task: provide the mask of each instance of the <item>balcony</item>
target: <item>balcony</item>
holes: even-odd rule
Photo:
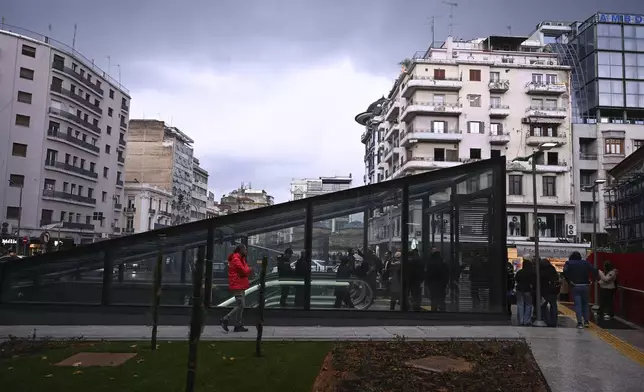
[[[527,94],[552,95],[560,95],[567,92],[567,87],[565,83],[554,83],[532,82],[527,82],[525,88],[526,95]]]
[[[124,130],[127,130],[127,124],[122,120],[120,123],[120,127]]]
[[[52,115],[57,116],[62,118],[73,122],[97,134],[101,134],[101,129],[97,126],[81,118],[76,115],[66,111],[50,107],[48,112]]]
[[[45,162],[45,168],[51,169],[55,169],[75,175],[83,176],[95,181],[98,177],[98,174],[89,170],[74,166],[70,164],[46,159]]]
[[[128,105],[124,104],[121,104],[121,110],[127,113],[129,110],[129,109]]]
[[[395,172],[394,175],[407,171],[412,170],[432,170],[448,168],[452,167],[457,166],[463,163],[463,160],[455,158],[451,158],[441,160],[437,160],[433,157],[413,157],[404,163],[400,169],[400,170]]]
[[[132,234],[134,233],[134,229],[133,227],[131,228],[127,228],[127,227],[122,230],[124,232],[122,233]]]
[[[538,146],[544,143],[555,143],[560,146],[566,144],[567,140],[565,133],[560,133],[556,135],[527,135],[526,140],[526,145],[531,146]]]
[[[64,66],[65,64],[54,61],[52,64],[52,68],[56,70],[64,73],[78,80],[84,85],[88,87],[101,96],[103,96],[104,91],[97,85],[89,80],[87,77],[82,75],[76,71],[71,68]]]
[[[169,225],[167,225],[159,223],[155,223],[154,225],[154,229],[157,230],[157,229],[161,229],[169,227]]]
[[[121,180],[118,180],[117,178],[116,182],[116,186],[122,187],[124,184],[125,183]]]
[[[508,91],[510,86],[510,84],[509,80],[505,80],[501,79],[500,80],[490,81],[488,87],[489,85],[489,91],[492,93],[504,93]]]
[[[463,135],[460,130],[454,129],[443,130],[439,132],[437,130],[427,129],[421,129],[411,128],[400,136],[402,137],[400,145],[405,147],[420,141],[425,141],[449,143],[458,143],[463,139]]]
[[[403,109],[403,113],[400,121],[409,122],[416,116],[419,115],[448,116],[459,116],[462,112],[462,104],[458,103],[432,102],[427,102],[420,101],[416,102],[409,102]]]
[[[159,215],[167,216],[170,217],[171,215],[172,214],[168,211],[160,210],[158,211]]]
[[[62,222],[62,228],[68,229],[79,230],[88,230],[93,231],[94,229],[94,225],[92,224],[83,223],[75,222]]]
[[[49,189],[44,189],[42,194],[43,198],[56,199],[75,202],[87,204],[96,205],[96,199],[92,198],[64,192],[57,191]]]
[[[156,212],[156,210],[152,208],[150,208],[149,211],[150,214],[155,214]]]
[[[537,162],[536,167],[536,172],[547,173],[564,173],[569,171],[567,162],[563,161],[559,161],[557,162]]]
[[[563,119],[567,116],[567,112],[566,108],[561,107],[539,106],[530,106],[525,112],[527,117],[532,118],[542,118]]]
[[[118,210],[119,211],[123,208],[121,203],[114,203],[114,210]]]
[[[510,142],[510,133],[508,132],[500,132],[496,133],[490,132],[488,136],[489,143],[495,145],[502,145],[506,144]]]
[[[65,89],[60,86],[51,85],[50,88],[51,91],[71,99],[76,102],[82,105],[87,109],[99,114],[102,115],[102,109],[97,105],[85,98],[69,90]]]
[[[400,109],[401,105],[399,101],[394,101],[390,106],[386,114],[385,119],[388,121],[392,121],[396,120],[400,112]]]
[[[412,75],[406,84],[402,91],[402,96],[406,98],[410,97],[418,90],[447,91],[459,91],[463,86],[463,81],[459,78],[452,78],[436,79],[432,77],[424,76]]]
[[[118,156],[117,159],[117,163],[121,165],[124,165],[125,161],[125,160],[122,156]]]
[[[589,161],[597,161],[598,157],[598,155],[596,154],[592,154],[580,152],[579,154],[579,158],[580,160]]]
[[[64,142],[66,144],[70,144],[76,147],[80,147],[81,149],[88,150],[96,155],[100,155],[100,149],[96,146],[75,137],[67,133],[61,133],[58,129],[52,128],[47,130],[47,137],[53,139]]]
[[[136,212],[136,208],[134,207],[125,207],[124,210],[123,210],[125,214],[132,214]]]
[[[122,233],[121,232],[121,228],[119,227],[114,227],[112,228],[113,232],[113,233],[118,234]]]
[[[489,112],[489,116],[493,118],[502,118],[507,117],[510,113],[510,109],[509,105],[506,105],[496,104],[494,105],[490,105]]]

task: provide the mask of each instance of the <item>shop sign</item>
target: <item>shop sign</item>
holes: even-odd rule
[[[8,238],[10,239],[4,238],[6,239],[2,239],[2,245],[15,245],[17,244],[17,240],[14,238]]]
[[[549,258],[568,258],[570,254],[576,251],[580,253],[583,257],[588,249],[585,248],[576,248],[578,247],[570,248],[558,246],[554,247],[546,246],[539,246],[539,256]],[[517,252],[519,257],[526,255],[534,256],[535,251],[534,246],[517,245]]]

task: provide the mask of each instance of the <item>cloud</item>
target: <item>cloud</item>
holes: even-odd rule
[[[132,99],[131,118],[159,118],[177,127],[194,139],[195,154],[210,173],[209,187],[219,196],[237,187],[243,181],[251,181],[256,188],[263,188],[276,197],[276,201],[288,200],[288,186],[291,178],[352,174],[356,185],[362,184],[364,146],[358,141],[363,129],[353,121],[354,116],[389,89],[391,80],[361,72],[355,68],[349,59],[341,59],[314,67],[294,67],[285,65],[283,70],[266,72],[260,66],[244,66],[221,69],[179,62],[171,63],[164,59],[155,59],[138,63],[135,67],[148,70],[146,78],[155,82],[131,91]]]

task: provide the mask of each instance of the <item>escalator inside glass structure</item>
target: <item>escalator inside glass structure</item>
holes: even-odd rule
[[[161,258],[161,307],[189,307],[192,301],[192,282],[199,247],[205,256],[205,302],[210,309],[223,311],[235,302],[228,290],[228,256],[238,244],[247,244],[247,260],[254,272],[246,301],[248,309],[258,307],[261,260],[268,259],[265,302],[267,311],[304,315],[313,310],[341,318],[349,312],[383,318],[382,314],[398,314],[503,314],[506,304],[505,172],[505,157],[500,157],[253,210],[95,243],[68,250],[48,253],[18,260],[7,260],[0,265],[1,301],[14,307],[31,304],[42,306],[60,305],[150,306],[157,259]],[[277,258],[289,247],[293,252],[290,273],[277,273]],[[342,259],[353,270],[349,277],[337,278],[337,269]],[[338,293],[349,291],[351,301],[336,301]],[[350,248],[355,251],[354,257],[347,256]]]

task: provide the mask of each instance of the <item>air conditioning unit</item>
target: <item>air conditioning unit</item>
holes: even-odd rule
[[[101,238],[103,239],[107,239],[109,238],[109,234],[107,233],[101,233]]]
[[[521,216],[517,215],[508,215],[507,218],[507,234],[510,236],[521,236]]]
[[[458,57],[458,53],[457,51],[453,51],[452,56],[452,58],[456,58]]]
[[[577,231],[576,224],[566,224],[566,236],[569,237],[573,237],[577,235]]]

